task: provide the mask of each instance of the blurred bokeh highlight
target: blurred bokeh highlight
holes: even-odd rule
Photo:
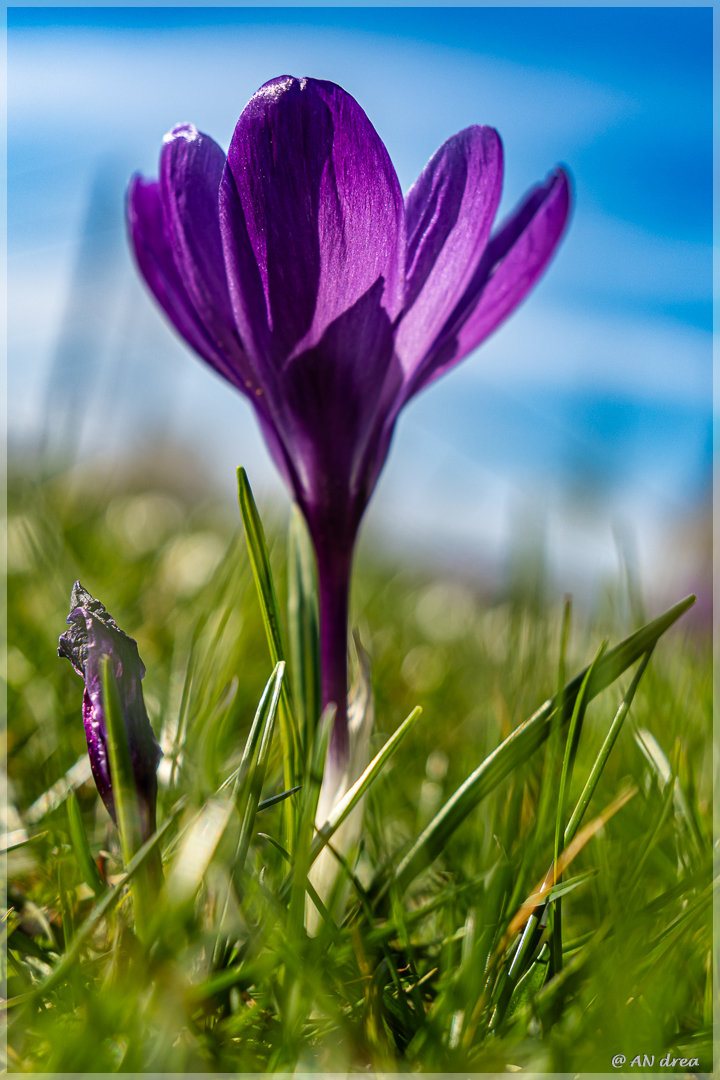
[[[283,72],[337,80],[358,99],[386,143],[406,191],[435,149],[452,133],[472,123],[492,123],[502,135],[507,166],[501,216],[558,162],[568,165],[575,183],[575,211],[568,235],[548,273],[510,322],[404,414],[366,523],[364,544],[384,544],[402,561],[418,560],[496,583],[507,580],[519,542],[541,545],[554,591],[591,596],[628,560],[647,594],[663,602],[692,589],[709,606],[712,431],[712,20],[711,9],[117,9],[14,8],[8,13],[9,458],[95,468],[108,478],[152,460],[202,488],[209,481],[233,512],[236,465],[244,464],[260,497],[286,501],[246,402],[193,357],[162,320],[134,270],[125,238],[124,191],[133,171],[155,175],[161,136],[176,122],[191,121],[226,147],[241,108],[260,83]],[[112,505],[117,534],[139,555],[175,528],[173,498],[155,493]],[[179,580],[220,557],[208,531],[167,555]]]

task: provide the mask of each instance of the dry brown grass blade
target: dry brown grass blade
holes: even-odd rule
[[[513,918],[497,950],[497,954],[502,953],[517,932],[521,930],[533,912],[543,901],[551,889],[589,841],[637,792],[638,788],[633,786],[624,792],[582,829],[578,833],[568,846],[562,851],[556,863],[553,864],[538,885],[522,904]]]

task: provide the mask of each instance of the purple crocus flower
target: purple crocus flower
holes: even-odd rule
[[[347,627],[350,566],[359,523],[382,468],[400,409],[416,394],[473,350],[514,310],[544,270],[562,234],[569,211],[569,180],[560,168],[529,192],[514,213],[493,233],[503,176],[502,145],[495,129],[474,125],[451,137],[433,157],[404,199],[387,150],[358,103],[337,84],[282,76],[262,86],[241,113],[227,156],[213,140],[186,123],[168,133],[160,153],[159,180],[132,179],[128,201],[130,235],[140,272],[173,325],[198,354],[251,400],[272,456],[305,515],[316,551],[318,568],[323,701],[338,706],[330,750],[339,762],[347,760]]]
[[[77,581],[72,588],[69,616],[66,620],[70,628],[59,637],[58,655],[68,658],[85,683],[82,711],[91,769],[99,794],[113,820],[117,821],[110,771],[105,713],[101,680],[101,659],[108,656],[117,684],[127,735],[138,803],[142,836],[146,840],[155,830],[157,787],[156,772],[161,753],[146,712],[141,684],[146,670],[139,656],[136,642],[120,629],[100,601],[93,598]]]

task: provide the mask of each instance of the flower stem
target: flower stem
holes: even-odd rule
[[[347,695],[348,685],[347,652],[350,574],[352,559],[352,551],[330,546],[317,546],[319,605],[319,623],[322,703],[323,709],[332,702],[337,708],[329,746],[329,755],[337,764],[346,763],[349,751],[349,742],[347,722]]]

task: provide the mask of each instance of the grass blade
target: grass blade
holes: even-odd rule
[[[124,864],[128,864],[140,845],[140,819],[130,752],[116,680],[108,656],[103,656],[100,665],[101,680],[107,727],[108,754],[112,781],[112,790]]]
[[[24,815],[25,821],[30,825],[37,824],[49,814],[58,808],[68,797],[69,793],[91,778],[91,768],[88,755],[85,751],[64,775],[32,803]]]
[[[269,797],[259,802],[257,809],[259,813],[281,802],[295,794],[302,789],[300,784],[295,787],[277,794]]]
[[[308,875],[310,864],[310,854],[317,808],[328,744],[335,716],[335,704],[330,704],[323,711],[312,743],[308,749],[308,757],[306,766],[307,774],[299,805],[297,839],[293,850],[292,869],[292,885],[289,904],[289,925],[298,928],[304,924]]]
[[[620,810],[637,794],[637,788],[631,787],[626,790],[610,804],[578,834],[574,838],[564,849],[545,875],[511,920],[498,952],[502,951],[525,923],[535,909],[547,900],[552,891],[557,888],[557,881],[586,845],[607,823]],[[555,895],[560,895],[556,890]]]
[[[660,791],[664,790],[668,783],[672,782],[674,802],[676,813],[683,822],[694,850],[693,854],[695,858],[701,857],[704,846],[694,818],[691,812],[677,773],[677,766],[674,770],[657,739],[651,732],[638,728],[635,732],[635,739],[656,778]]]
[[[234,794],[244,787],[260,738],[268,719],[268,710],[276,708],[283,678],[284,662],[280,661],[275,667],[263,691],[243,750],[243,754],[239,766],[227,777],[218,790],[218,794],[224,791],[231,786]]]
[[[563,607],[563,614],[561,628],[556,698],[560,702],[566,679],[566,661],[572,614],[572,603],[570,598],[566,597]],[[561,710],[557,710],[553,728],[549,736],[544,761],[544,775],[554,775],[555,763],[560,758],[562,733]],[[555,793],[554,785],[550,782],[541,784],[539,802],[536,815],[535,830],[536,837],[544,836],[545,827],[552,814],[552,806]]]
[[[587,667],[557,695],[547,701],[491,753],[452,795],[397,866],[393,875],[395,887],[402,890],[440,854],[449,838],[474,807],[511,772],[534,752],[550,734],[559,708],[563,724],[569,719],[577,697],[588,672]],[[696,600],[692,594],[631,635],[614,648],[606,652],[594,668],[586,686],[586,693],[588,702],[608,686],[652,647],[665,632]],[[386,885],[378,895],[384,895]]]
[[[261,607],[268,643],[274,664],[286,656],[282,637],[278,605],[265,534],[255,500],[244,468],[240,467],[237,471],[240,508],[246,535],[253,573],[261,603]]]
[[[240,765],[221,786],[218,795],[232,785],[232,795],[241,820],[232,868],[233,875],[237,879],[244,865],[256,814],[293,794],[299,787],[288,790],[261,802],[260,797],[265,772],[269,743],[281,693],[285,668],[284,662],[280,661],[275,667],[261,698],[244,749]],[[223,933],[231,898],[231,887],[229,883],[219,922],[219,930],[214,949],[214,959],[219,958],[224,947]],[[257,750],[257,763],[253,768]]]
[[[237,472],[240,510],[245,530],[248,549],[271,657],[273,665],[287,658],[282,638],[278,604],[270,563],[268,548],[263,527],[245,470],[241,466]],[[284,787],[289,788],[295,785],[298,779],[298,744],[297,731],[287,688],[283,684],[280,708],[280,719],[283,742]],[[292,813],[292,803],[288,803],[288,812]]]
[[[587,780],[565,830],[563,843],[565,847],[572,841],[581,822],[624,721],[629,711],[637,689],[646,669],[652,654],[651,648],[643,657],[630,686],[617,711],[600,750],[594,762]]]
[[[562,766],[557,804],[553,858],[553,865],[557,867],[564,830],[565,808],[567,792],[572,776],[574,763],[588,701],[586,696],[587,686],[606,648],[608,642],[604,642],[584,678],[574,704],[572,715],[570,720]],[[550,978],[562,968],[562,905],[559,900],[550,916],[550,960],[548,974]]]
[[[556,819],[553,859],[556,864],[559,858],[562,836],[564,835],[563,824],[565,809],[566,794],[571,780],[576,749],[581,728],[587,706],[587,687],[594,671],[601,658],[606,647],[604,643],[590,667],[586,673],[575,701],[569,725],[561,772]]]
[[[243,869],[257,812],[260,804],[262,788],[264,782],[273,731],[284,682],[285,665],[282,661],[277,664],[269,685],[270,693],[265,694],[258,712],[261,718],[259,730],[260,734],[256,762],[248,771],[240,831],[232,874],[237,878]]]
[[[63,956],[50,974],[28,994],[9,1001],[7,1005],[20,1005],[32,999],[37,1000],[63,981],[75,966],[83,946],[91,937],[101,921],[121,899],[124,893],[124,888],[143,868],[149,859],[157,850],[160,842],[184,806],[186,800],[184,796],[176,805],[160,828],[146,841],[129,862],[119,880],[100,898],[76,932]]]
[[[333,809],[324,824],[318,829],[311,848],[310,863],[314,861],[335,832],[350,813],[359,800],[379,776],[386,763],[390,759],[423,712],[418,705],[408,716],[376,755],[362,774]]]
[[[522,930],[522,935],[510,966],[501,973],[495,994],[496,1001],[491,1023],[496,1029],[504,1018],[516,986],[528,969],[539,946],[550,902],[553,898],[557,907],[564,891],[562,884],[557,884],[565,871],[593,836],[637,793],[637,788],[630,788],[624,792],[581,831],[553,862],[550,868],[513,917],[495,952],[495,959],[499,958],[515,936]],[[555,978],[562,971],[562,964],[557,962]],[[581,876],[582,880],[587,880],[594,872]],[[551,938],[550,951],[552,956],[553,943]]]
[[[105,887],[92,855],[79,806],[75,792],[71,790],[68,797],[67,804],[68,821],[71,840],[80,871],[85,881],[98,897],[102,894]]]

